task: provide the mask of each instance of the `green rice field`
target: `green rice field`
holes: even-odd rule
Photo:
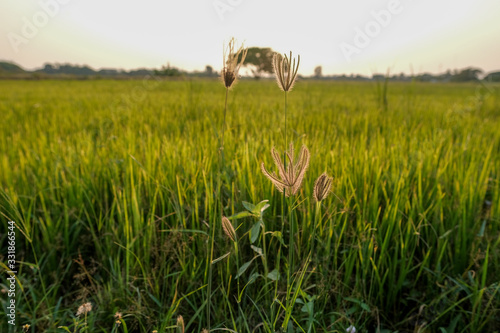
[[[149,76],[143,80],[117,81],[108,80],[0,81],[0,242],[1,288],[0,332],[22,332],[24,324],[29,332],[201,332],[205,330],[249,333],[266,332],[397,332],[500,332],[500,86],[489,83],[441,83],[389,82],[385,92],[384,83],[299,80],[287,97],[287,129],[285,134],[284,94],[272,80],[241,80],[229,91],[224,124],[225,86],[217,80],[187,79],[167,82]],[[310,151],[310,161],[301,187],[296,194],[285,198],[261,170],[262,162],[269,171],[277,171],[270,150],[285,152],[286,142],[294,144],[297,157],[302,144]],[[333,179],[331,193],[319,203],[313,199],[314,182],[324,171]],[[15,242],[16,294],[10,298],[9,263],[12,238]],[[8,323],[10,299],[15,300],[15,326]],[[78,308],[88,302],[93,307],[82,315]],[[229,217],[230,225],[221,225],[221,216]],[[233,240],[228,235],[227,228],[234,228]],[[220,149],[224,129],[224,150]]]

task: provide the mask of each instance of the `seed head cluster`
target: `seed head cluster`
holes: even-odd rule
[[[286,55],[282,55],[276,52],[273,57],[273,67],[276,77],[277,82],[280,89],[286,92],[291,91],[296,81],[299,66],[300,62],[300,54],[297,58],[297,62],[294,58],[292,62],[292,52],[290,52],[290,58]]]
[[[177,333],[184,333],[185,331],[185,326],[184,321],[182,315],[179,315],[177,318]]]
[[[326,172],[322,174],[321,174],[315,182],[313,192],[313,196],[316,201],[316,202],[320,202],[327,197],[331,190],[333,179],[334,178],[329,177]]]
[[[228,218],[223,216],[222,219],[222,226],[223,230],[227,237],[233,241],[234,242],[236,242],[236,233],[234,228],[231,222]]]
[[[275,185],[277,189],[288,197],[297,193],[301,186],[305,174],[309,165],[310,155],[309,151],[306,146],[302,145],[298,159],[295,163],[294,156],[294,150],[293,143],[291,143],[288,152],[285,153],[288,160],[288,164],[286,168],[277,150],[273,146],[271,153],[278,170],[279,178],[275,172],[271,173],[266,169],[264,163],[261,164],[261,169],[265,176]]]
[[[241,45],[237,50],[235,46],[236,41],[233,37],[229,42],[223,53],[223,68],[221,72],[221,78],[226,88],[230,88],[236,82],[239,70],[243,63],[246,57],[248,50]]]
[[[81,305],[78,309],[76,315],[78,317],[83,314],[85,315],[86,314],[92,310],[92,304],[89,302],[86,303]]]

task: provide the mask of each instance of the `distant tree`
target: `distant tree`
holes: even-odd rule
[[[79,75],[83,76],[90,75],[94,75],[98,73],[91,68],[87,66],[82,66],[67,64],[55,64],[55,65],[46,63],[42,69],[35,71],[50,74],[58,74]]]
[[[155,73],[157,72],[157,70],[156,69],[153,73],[151,70],[143,68],[138,69],[132,70],[128,72],[122,72],[122,74],[123,74],[134,77],[144,77],[152,74],[156,75],[160,75]]]
[[[166,67],[164,66],[163,65],[161,70],[155,70],[154,73],[155,75],[162,76],[177,77],[182,75],[183,74],[178,68],[169,66],[171,65],[170,64],[169,62]]]
[[[484,79],[485,81],[496,82],[500,82],[500,72],[492,72],[494,73],[489,73]]]
[[[479,79],[478,75],[484,72],[480,69],[470,67],[465,69],[464,69],[458,73],[452,76],[451,80],[457,82],[476,81]]]
[[[51,74],[51,73],[55,73],[56,71],[56,70],[52,64],[47,63],[43,66],[45,67],[42,69],[43,72]]]
[[[322,66],[317,66],[316,68],[315,66],[314,73],[314,77],[317,78],[321,78],[322,76]]]
[[[23,73],[25,72],[22,68],[17,65],[13,63],[7,62],[0,62],[0,72],[13,73]]]
[[[102,69],[98,71],[99,76],[100,75],[104,75],[113,76],[118,75],[118,70],[110,68],[108,69]]]
[[[208,76],[212,76],[213,74],[213,67],[209,65],[207,65],[205,69],[205,74]]]
[[[424,73],[417,75],[415,78],[416,81],[424,82],[428,82],[435,81],[437,80],[435,76],[429,73]]]
[[[250,47],[252,48],[248,48],[248,52],[244,62],[244,66],[249,66],[252,73],[256,79],[260,78],[263,73],[272,73],[273,71],[272,62],[274,51],[270,48]]]
[[[445,73],[436,76],[439,81],[445,82],[449,82],[453,76],[452,71],[448,69]]]

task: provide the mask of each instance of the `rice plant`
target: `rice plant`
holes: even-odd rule
[[[283,94],[272,81],[241,80],[227,96],[227,123],[223,125],[220,81],[187,80],[162,82],[146,87],[138,81],[0,81],[0,185],[1,240],[0,265],[6,265],[8,220],[16,223],[16,331],[64,332],[63,325],[73,332],[75,321],[84,322],[87,332],[200,332],[210,327],[210,331],[269,332],[292,329],[299,332],[404,332],[494,332],[500,330],[500,237],[500,181],[499,86],[473,84],[392,83],[386,91],[387,109],[381,110],[374,82],[316,82],[302,79],[287,98],[287,140],[284,136]],[[308,146],[308,166],[294,195],[294,180],[306,158],[299,151],[283,155],[293,142],[294,147]],[[79,305],[92,303],[91,312],[76,316]],[[6,319],[7,297],[1,297],[0,316]],[[10,289],[4,273],[0,283],[3,296]],[[224,166],[220,163],[222,128],[224,132]],[[289,256],[291,235],[294,243],[293,271]],[[15,331],[2,319],[0,331]],[[207,294],[209,266],[212,270],[211,292]],[[261,171],[262,162],[273,180]]]

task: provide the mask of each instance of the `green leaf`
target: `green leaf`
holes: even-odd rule
[[[370,307],[365,303],[361,302],[360,304],[361,308],[370,313],[371,311]]]
[[[250,240],[252,244],[256,241],[258,237],[260,232],[260,228],[261,226],[260,221],[257,221],[253,226],[251,229],[250,234]]]
[[[162,303],[155,297],[150,293],[148,292],[149,297],[160,307],[162,307]]]
[[[212,265],[219,261],[223,260],[225,258],[230,255],[231,252],[229,252],[227,253],[222,256],[218,258],[213,260],[211,263]]]
[[[359,308],[357,306],[353,306],[347,310],[346,313],[347,315],[351,315],[357,312]]]
[[[245,208],[250,212],[253,212],[255,208],[255,205],[251,203],[244,201],[242,203]]]
[[[124,333],[128,333],[128,329],[126,323],[123,319],[120,319],[120,320]]]
[[[279,242],[284,246],[286,247],[286,245],[283,240],[282,233],[279,231],[275,231],[271,233],[272,237],[274,237],[278,238]]]
[[[485,219],[482,224],[479,232],[477,235],[479,237],[483,237],[484,235],[484,233],[486,225],[487,220]]]
[[[458,314],[458,315],[454,317],[447,328],[447,333],[454,333],[456,329],[457,325],[460,320],[462,315],[460,314]]]
[[[358,304],[362,303],[361,302],[361,301],[357,299],[349,297],[345,297],[344,300],[348,301]]]
[[[263,200],[255,206],[254,205],[254,209],[251,210],[254,215],[260,216],[264,210],[271,206],[270,205],[266,203],[270,200]]]
[[[242,218],[250,216],[252,216],[251,212],[243,211],[238,213],[237,213],[229,217],[228,218],[228,219],[233,220]]]
[[[261,256],[263,255],[263,253],[262,248],[257,247],[253,245],[251,245],[251,247],[255,252]]]
[[[454,229],[454,228],[447,231],[442,235],[438,238],[441,239],[442,239],[447,237]]]
[[[301,311],[309,314],[310,316],[313,312],[314,308],[314,301],[310,301],[305,304],[304,305],[301,309]]]
[[[278,280],[279,276],[279,274],[277,270],[278,269],[275,269],[273,270],[267,274],[267,278],[272,279],[270,280],[274,281]]]
[[[255,282],[255,281],[260,275],[260,274],[256,272],[252,274],[251,274],[248,280],[247,284],[251,284]]]
[[[243,264],[239,269],[235,278],[237,279],[247,270],[251,263],[252,263],[253,259]]]

